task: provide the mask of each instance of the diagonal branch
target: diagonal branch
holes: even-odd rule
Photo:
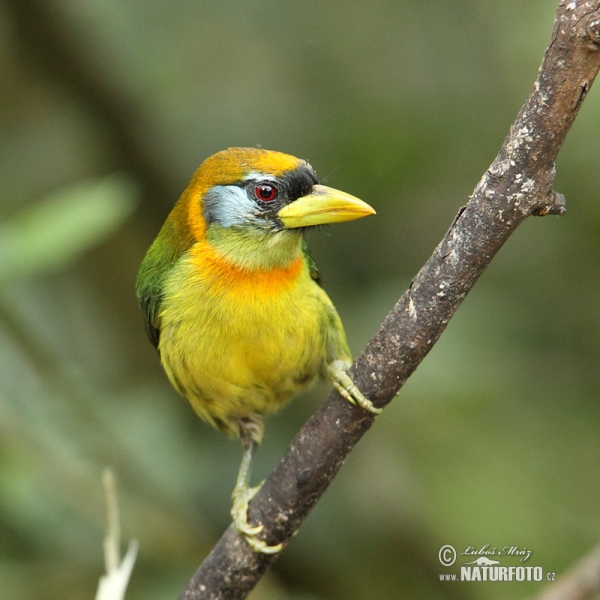
[[[592,598],[597,598],[600,591],[600,545],[598,545],[575,563],[565,574],[560,577],[556,583],[552,583],[532,600],[592,600]]]
[[[554,161],[600,67],[600,0],[563,0],[557,10],[553,33],[533,89],[519,113],[497,157],[481,179],[467,205],[461,208],[447,233],[355,362],[351,374],[356,384],[376,406],[386,406],[434,345],[469,291],[517,226],[531,215],[565,214],[564,197],[552,191],[555,170]],[[250,520],[265,524],[264,537],[269,544],[285,543],[294,533],[333,479],[348,454],[374,421],[372,414],[352,406],[333,392],[322,407],[303,426],[288,450],[250,505]],[[230,526],[194,575],[179,599],[184,600],[245,598],[276,557],[255,554]]]
[[[599,544],[570,567],[568,571],[561,576],[556,583],[549,584],[539,595],[535,596],[534,600],[591,600],[596,597],[600,590],[600,544]]]

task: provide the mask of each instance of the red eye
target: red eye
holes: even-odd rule
[[[273,200],[277,197],[277,190],[274,186],[266,184],[256,185],[255,191],[257,198],[264,202],[269,202]]]

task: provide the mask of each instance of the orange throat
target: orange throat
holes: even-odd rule
[[[191,263],[197,276],[209,284],[209,289],[216,294],[222,295],[226,294],[236,296],[240,295],[245,296],[249,294],[266,298],[280,294],[290,289],[298,280],[301,274],[303,266],[302,254],[286,265],[267,268],[251,267],[239,265],[232,261],[206,242],[199,242],[191,249]]]

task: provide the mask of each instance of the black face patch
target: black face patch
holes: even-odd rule
[[[304,164],[293,171],[285,174],[281,180],[283,182],[287,192],[288,203],[311,193],[313,186],[319,183],[316,173],[309,166]]]

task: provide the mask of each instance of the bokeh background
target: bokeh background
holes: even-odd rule
[[[309,240],[328,290],[344,320],[354,353],[359,351],[433,249],[495,155],[533,82],[552,28],[556,0],[357,1],[182,0],[0,0],[0,597],[13,599],[81,600],[93,598],[103,564],[104,506],[100,472],[108,464],[117,472],[124,539],[138,538],[141,548],[127,598],[151,600],[175,598],[228,524],[231,493],[241,454],[239,446],[200,422],[168,384],[144,332],[133,289],[137,266],[174,202],[203,158],[227,146],[262,146],[307,158],[328,183],[363,198],[377,208],[377,217],[315,231]],[[360,444],[292,543],[251,596],[255,600],[357,600],[377,598],[524,598],[541,589],[541,584],[440,583],[439,547],[515,546],[533,551],[527,564],[560,573],[600,538],[600,407],[600,201],[600,90],[593,88],[558,159],[556,189],[567,196],[568,215],[528,220],[512,237],[468,297],[436,347]],[[296,431],[327,394],[325,384],[267,420],[267,436],[254,464],[257,481],[273,468]]]

